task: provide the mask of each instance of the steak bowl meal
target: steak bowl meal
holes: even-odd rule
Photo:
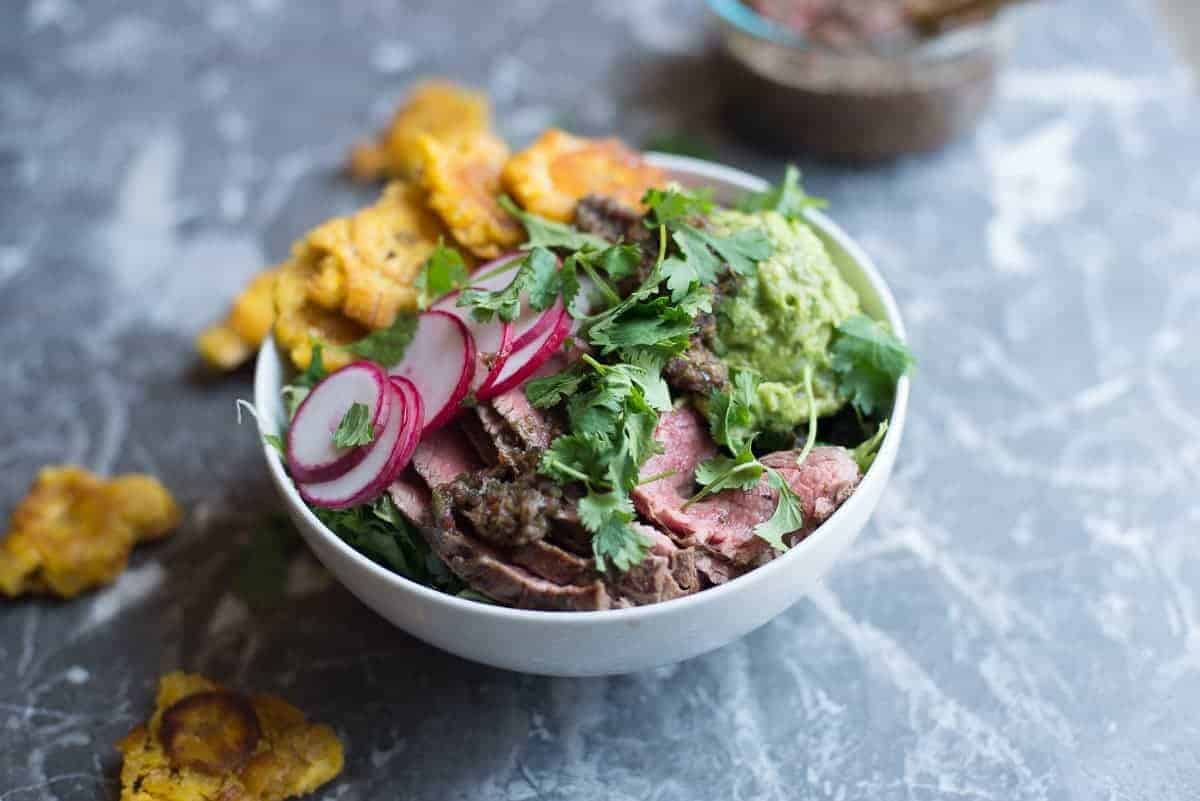
[[[493,665],[539,673],[577,675],[620,672],[672,662],[719,646],[763,623],[798,599],[865,523],[890,471],[904,417],[910,357],[893,300],[864,255],[815,208],[792,169],[777,188],[730,169],[682,157],[644,156],[613,140],[588,140],[552,129],[516,155],[487,132],[447,146],[422,137],[424,162],[389,185],[377,205],[313,230],[276,271],[274,335],[259,353],[254,402],[272,474],[300,530],[320,558],[351,591],[402,628],[449,651]],[[380,259],[386,271],[359,269],[369,259]]]

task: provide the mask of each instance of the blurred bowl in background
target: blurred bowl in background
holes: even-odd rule
[[[973,126],[988,106],[1010,34],[1003,20],[980,22],[898,48],[834,48],[806,37],[755,12],[741,0],[707,0],[717,20],[725,67],[726,112],[732,126],[751,140],[769,149],[846,161],[869,162],[938,149]]]

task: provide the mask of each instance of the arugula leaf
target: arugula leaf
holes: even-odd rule
[[[769,485],[779,492],[779,501],[771,518],[755,527],[754,531],[756,535],[767,542],[776,550],[782,552],[788,550],[782,538],[800,529],[803,525],[803,512],[799,498],[779,473],[770,467],[766,471]]]
[[[852,450],[852,456],[858,465],[861,472],[865,474],[873,464],[889,426],[889,420],[883,420],[879,425],[875,434]]]
[[[673,188],[669,189],[650,188],[643,196],[642,203],[650,209],[645,218],[645,224],[651,228],[684,222],[689,218],[706,215],[713,210],[712,190],[707,188],[691,191]]]
[[[739,201],[739,209],[745,212],[774,211],[779,212],[789,219],[801,218],[806,208],[825,208],[828,204],[826,200],[810,196],[804,190],[801,183],[801,173],[795,165],[788,165],[781,183],[765,191],[746,195]]]
[[[466,285],[468,278],[468,271],[465,263],[458,250],[444,245],[440,236],[437,245],[414,280],[414,287],[418,289],[418,306],[422,309],[427,309],[432,302],[456,289],[460,289]]]
[[[344,448],[354,447],[368,444],[373,441],[375,434],[372,424],[370,410],[366,404],[359,402],[354,402],[346,412],[333,434],[332,440],[335,447]]]
[[[890,407],[894,399],[896,384],[916,361],[906,345],[880,323],[860,314],[848,318],[838,325],[830,347],[832,367],[839,379],[839,392],[862,416],[870,416],[877,410],[884,411]]]
[[[527,231],[528,241],[521,246],[523,249],[544,248],[561,248],[571,250],[578,250],[589,247],[598,250],[606,248],[609,243],[601,237],[580,231],[571,226],[544,218],[520,209],[508,196],[501,196],[498,201],[502,208],[521,222]]]
[[[312,506],[313,513],[335,534],[372,560],[414,581],[452,593],[460,592],[465,586],[430,550],[426,542],[404,518],[386,493],[373,502],[344,510],[331,510]]]
[[[644,560],[650,545],[649,540],[630,526],[634,518],[632,503],[627,495],[611,492],[597,494],[593,492],[579,500],[578,507],[581,522],[593,533],[593,552],[598,570],[605,571],[609,565],[622,573]]]
[[[319,343],[314,342],[311,346],[311,353],[310,362],[307,368],[291,382],[291,386],[309,390],[323,379],[327,374],[323,362],[323,346]]]
[[[400,312],[390,327],[372,332],[362,339],[347,346],[347,350],[357,355],[375,362],[383,367],[390,367],[401,361],[415,332],[418,318],[416,314]]]

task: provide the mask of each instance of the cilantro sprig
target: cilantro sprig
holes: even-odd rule
[[[375,439],[375,431],[373,427],[369,408],[366,404],[359,402],[354,402],[346,412],[333,433],[332,440],[335,447],[342,448],[350,448],[368,444]]]
[[[376,330],[359,340],[346,346],[348,351],[385,367],[391,367],[401,361],[415,333],[419,316],[410,312],[400,312],[396,317],[392,325],[387,328]]]
[[[462,255],[454,248],[446,246],[440,236],[437,245],[414,280],[414,286],[418,291],[418,306],[422,309],[428,308],[433,302],[447,294],[466,286],[468,278],[468,270]]]
[[[837,326],[831,345],[832,367],[838,377],[840,393],[860,415],[866,417],[889,409],[894,399],[897,382],[916,362],[909,348],[887,328],[864,315],[858,314],[848,318]]]
[[[801,173],[795,165],[788,165],[781,183],[761,192],[746,194],[739,203],[739,209],[744,212],[777,211],[789,219],[796,219],[803,216],[806,209],[812,208],[821,209],[829,205],[825,199],[808,195],[801,184]]]

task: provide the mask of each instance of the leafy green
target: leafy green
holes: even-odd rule
[[[793,165],[788,165],[781,183],[762,192],[748,194],[739,201],[739,209],[746,212],[776,211],[791,219],[801,217],[807,208],[823,208],[828,205],[826,200],[808,195],[802,187],[800,171]]]
[[[731,392],[714,391],[710,397],[707,414],[710,430],[715,441],[729,449],[731,453],[737,454],[750,447],[757,433],[753,426],[755,419],[754,409],[757,399],[758,380],[750,371],[736,370],[731,375]]]
[[[313,342],[311,346],[311,354],[309,366],[289,384],[282,387],[281,394],[288,420],[291,420],[299,406],[307,396],[310,390],[326,376],[323,360],[323,346],[319,343]]]
[[[557,268],[557,260],[553,253],[545,248],[538,247],[531,250],[518,261],[512,280],[505,286],[496,290],[469,288],[460,293],[456,305],[470,310],[474,318],[481,322],[490,322],[494,317],[511,322],[520,316],[522,291],[527,294],[529,304],[535,311],[543,311],[551,305],[562,289],[562,279]]]
[[[767,542],[778,551],[784,551],[788,549],[783,541],[783,537],[801,528],[803,524],[803,513],[799,498],[780,474],[772,468],[766,468],[768,484],[779,493],[779,500],[773,515],[766,521],[757,525],[754,530],[756,535]]]
[[[344,510],[332,510],[313,507],[314,514],[332,531],[350,545],[374,561],[412,580],[452,593],[463,590],[463,585],[431,551],[425,541],[405,520],[388,495],[384,494],[373,502]]]
[[[526,397],[535,408],[548,408],[556,405],[577,392],[579,388],[588,377],[584,370],[577,366],[559,373],[532,380],[526,384],[525,389]]]
[[[277,450],[280,455],[286,457],[286,453],[285,444],[282,436],[274,434],[263,434],[262,437],[263,441]]]
[[[363,338],[347,346],[348,351],[385,367],[391,367],[402,360],[409,344],[415,334],[418,318],[415,314],[402,312],[398,314],[392,325],[388,328],[375,331]]]
[[[607,355],[621,349],[637,352],[657,353],[667,357],[683,352],[687,347],[690,335],[694,329],[694,320],[692,314],[678,304],[673,304],[667,297],[659,297],[649,301],[627,305],[619,313],[607,317],[594,324],[588,332],[589,340]]]
[[[693,218],[707,215],[714,207],[711,188],[689,191],[675,188],[665,189],[650,188],[644,195],[642,201],[649,210],[646,216],[645,223],[648,227],[673,226]]]
[[[617,571],[624,572],[643,561],[650,545],[649,539],[631,527],[634,517],[632,502],[626,494],[614,492],[602,493],[591,493],[579,501],[578,508],[581,522],[593,533],[593,550],[598,570],[605,571],[610,565]]]
[[[468,278],[468,269],[459,251],[445,245],[440,237],[437,245],[414,280],[414,285],[418,290],[418,306],[422,309],[428,308],[432,302],[445,295],[466,285]]]
[[[342,448],[350,448],[368,444],[374,440],[375,433],[372,423],[370,408],[366,404],[359,402],[354,402],[346,412],[333,434],[332,440],[335,447]]]
[[[852,456],[864,475],[872,465],[888,429],[889,421],[884,419],[879,425],[874,435],[853,449]]]
[[[689,499],[688,504],[693,503],[709,495],[728,489],[748,490],[758,484],[765,468],[756,458],[750,448],[746,447],[735,456],[731,457],[718,454],[698,465],[695,471],[695,481],[703,487],[696,495]]]
[[[832,367],[838,377],[840,394],[863,416],[870,416],[877,411],[886,411],[894,400],[896,384],[915,362],[913,355],[904,343],[880,323],[860,314],[848,318],[838,325],[831,343]]]
[[[544,218],[520,209],[508,196],[503,196],[498,200],[502,208],[521,222],[527,231],[528,239],[521,247],[528,250],[538,248],[561,248],[571,250],[577,250],[589,247],[598,250],[608,247],[608,242],[601,237],[583,232],[571,226]]]

